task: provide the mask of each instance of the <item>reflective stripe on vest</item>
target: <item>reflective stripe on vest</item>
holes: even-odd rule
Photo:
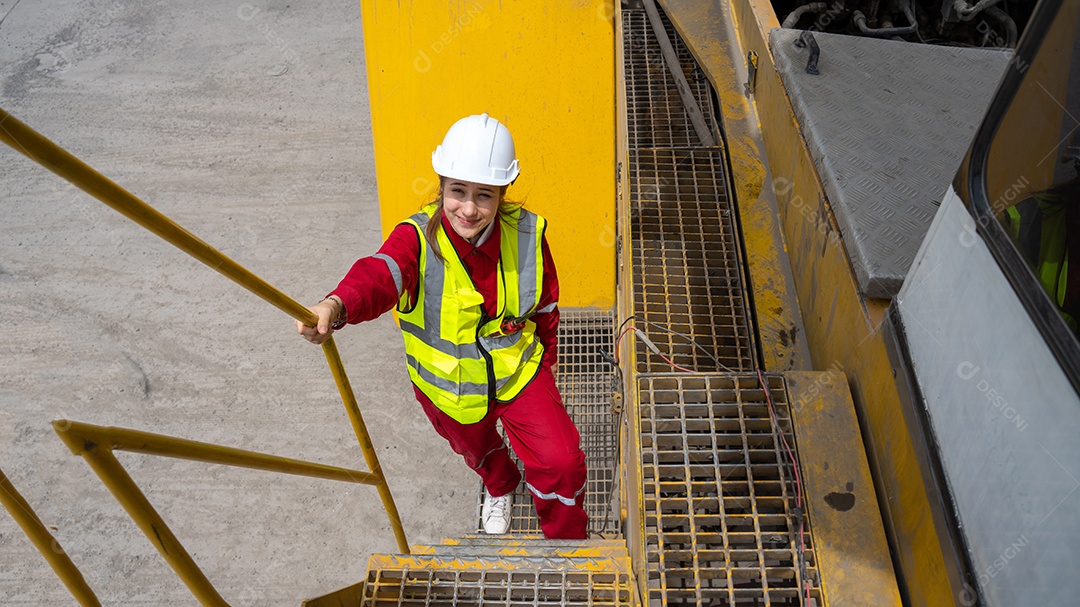
[[[497,313],[494,319],[484,315],[484,301],[441,225],[436,239],[445,262],[436,257],[425,236],[425,230],[437,207],[432,204],[403,222],[415,226],[420,242],[419,267],[420,282],[415,303],[410,307],[410,293],[403,293],[397,308],[405,345],[410,378],[436,406],[461,424],[476,423],[486,415],[490,400],[508,401],[516,397],[538,372],[544,349],[535,335],[536,324],[529,318],[537,311],[543,277],[542,239],[546,221],[542,218],[521,208],[496,216],[500,224],[500,250],[497,268]]]

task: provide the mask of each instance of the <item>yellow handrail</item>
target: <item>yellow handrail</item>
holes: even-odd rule
[[[0,108],[0,141],[65,179],[117,211],[306,325],[313,326],[318,320],[308,309],[101,174],[74,156]],[[332,337],[321,345],[370,473],[349,471],[353,481],[360,477],[377,488],[400,552],[408,554],[409,548],[401,520],[334,341]],[[109,448],[87,461],[103,480],[110,475],[119,474],[114,481],[104,481],[119,499],[118,491],[125,496],[126,506],[134,519],[133,509],[151,517],[143,531],[167,530],[145,498],[113,456]],[[176,544],[165,557],[179,574],[184,568],[192,579],[201,579],[204,604],[225,605],[170,532],[171,541]],[[176,565],[173,559],[183,556]],[[184,448],[196,448],[191,443]]]
[[[318,319],[308,309],[216,249],[192,234],[152,207],[0,108],[0,140],[19,152],[63,178],[210,267],[306,325],[314,326]],[[383,474],[335,343],[331,336],[322,346],[369,470],[380,479],[377,487],[400,551],[406,555],[410,551],[397,508]]]
[[[54,429],[74,455],[81,455],[201,604],[214,607],[228,605],[205,576],[164,521],[112,453],[118,450],[342,481],[375,485],[381,480],[374,474],[245,450],[123,428],[105,427],[63,420],[53,421]]]
[[[36,515],[24,498],[17,491],[0,469],[0,501],[23,531],[46,560],[60,579],[82,607],[100,607],[100,603],[77,568],[55,538]]]
[[[0,107],[0,140],[19,152],[78,187],[128,218],[270,303],[290,316],[312,327],[318,320],[308,309],[173,221],[22,122]]]
[[[255,452],[241,449],[123,428],[106,427],[65,420],[53,421],[54,429],[73,454],[86,456],[100,449],[117,450],[275,472],[362,484],[375,485],[380,481],[376,474]]]

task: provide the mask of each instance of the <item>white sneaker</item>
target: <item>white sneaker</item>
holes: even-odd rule
[[[507,533],[510,527],[513,498],[512,492],[500,497],[492,497],[485,489],[485,496],[481,514],[485,533],[501,535]]]

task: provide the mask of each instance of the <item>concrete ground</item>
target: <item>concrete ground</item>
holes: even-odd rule
[[[253,0],[249,2],[129,2],[117,0],[0,0],[0,106],[303,303],[321,299],[357,257],[375,252],[380,234],[358,2]],[[302,341],[286,316],[9,148],[0,148],[0,467],[55,534],[105,605],[193,605],[197,603],[80,457],[72,456],[49,425],[59,418],[137,429],[362,469],[363,460],[319,348]],[[223,596],[233,605],[290,605],[361,580],[369,553],[397,550],[387,520],[373,488],[123,453],[121,460]],[[476,478],[436,435],[411,396],[399,333],[389,317],[339,333],[339,346],[412,543],[429,543],[473,530]],[[0,513],[0,605],[53,606],[76,604],[7,513]]]

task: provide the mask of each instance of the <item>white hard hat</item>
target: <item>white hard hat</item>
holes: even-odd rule
[[[506,127],[486,114],[467,116],[456,122],[448,131],[443,141],[432,154],[432,165],[435,172],[442,177],[497,186],[512,184],[520,172],[512,138]]]

